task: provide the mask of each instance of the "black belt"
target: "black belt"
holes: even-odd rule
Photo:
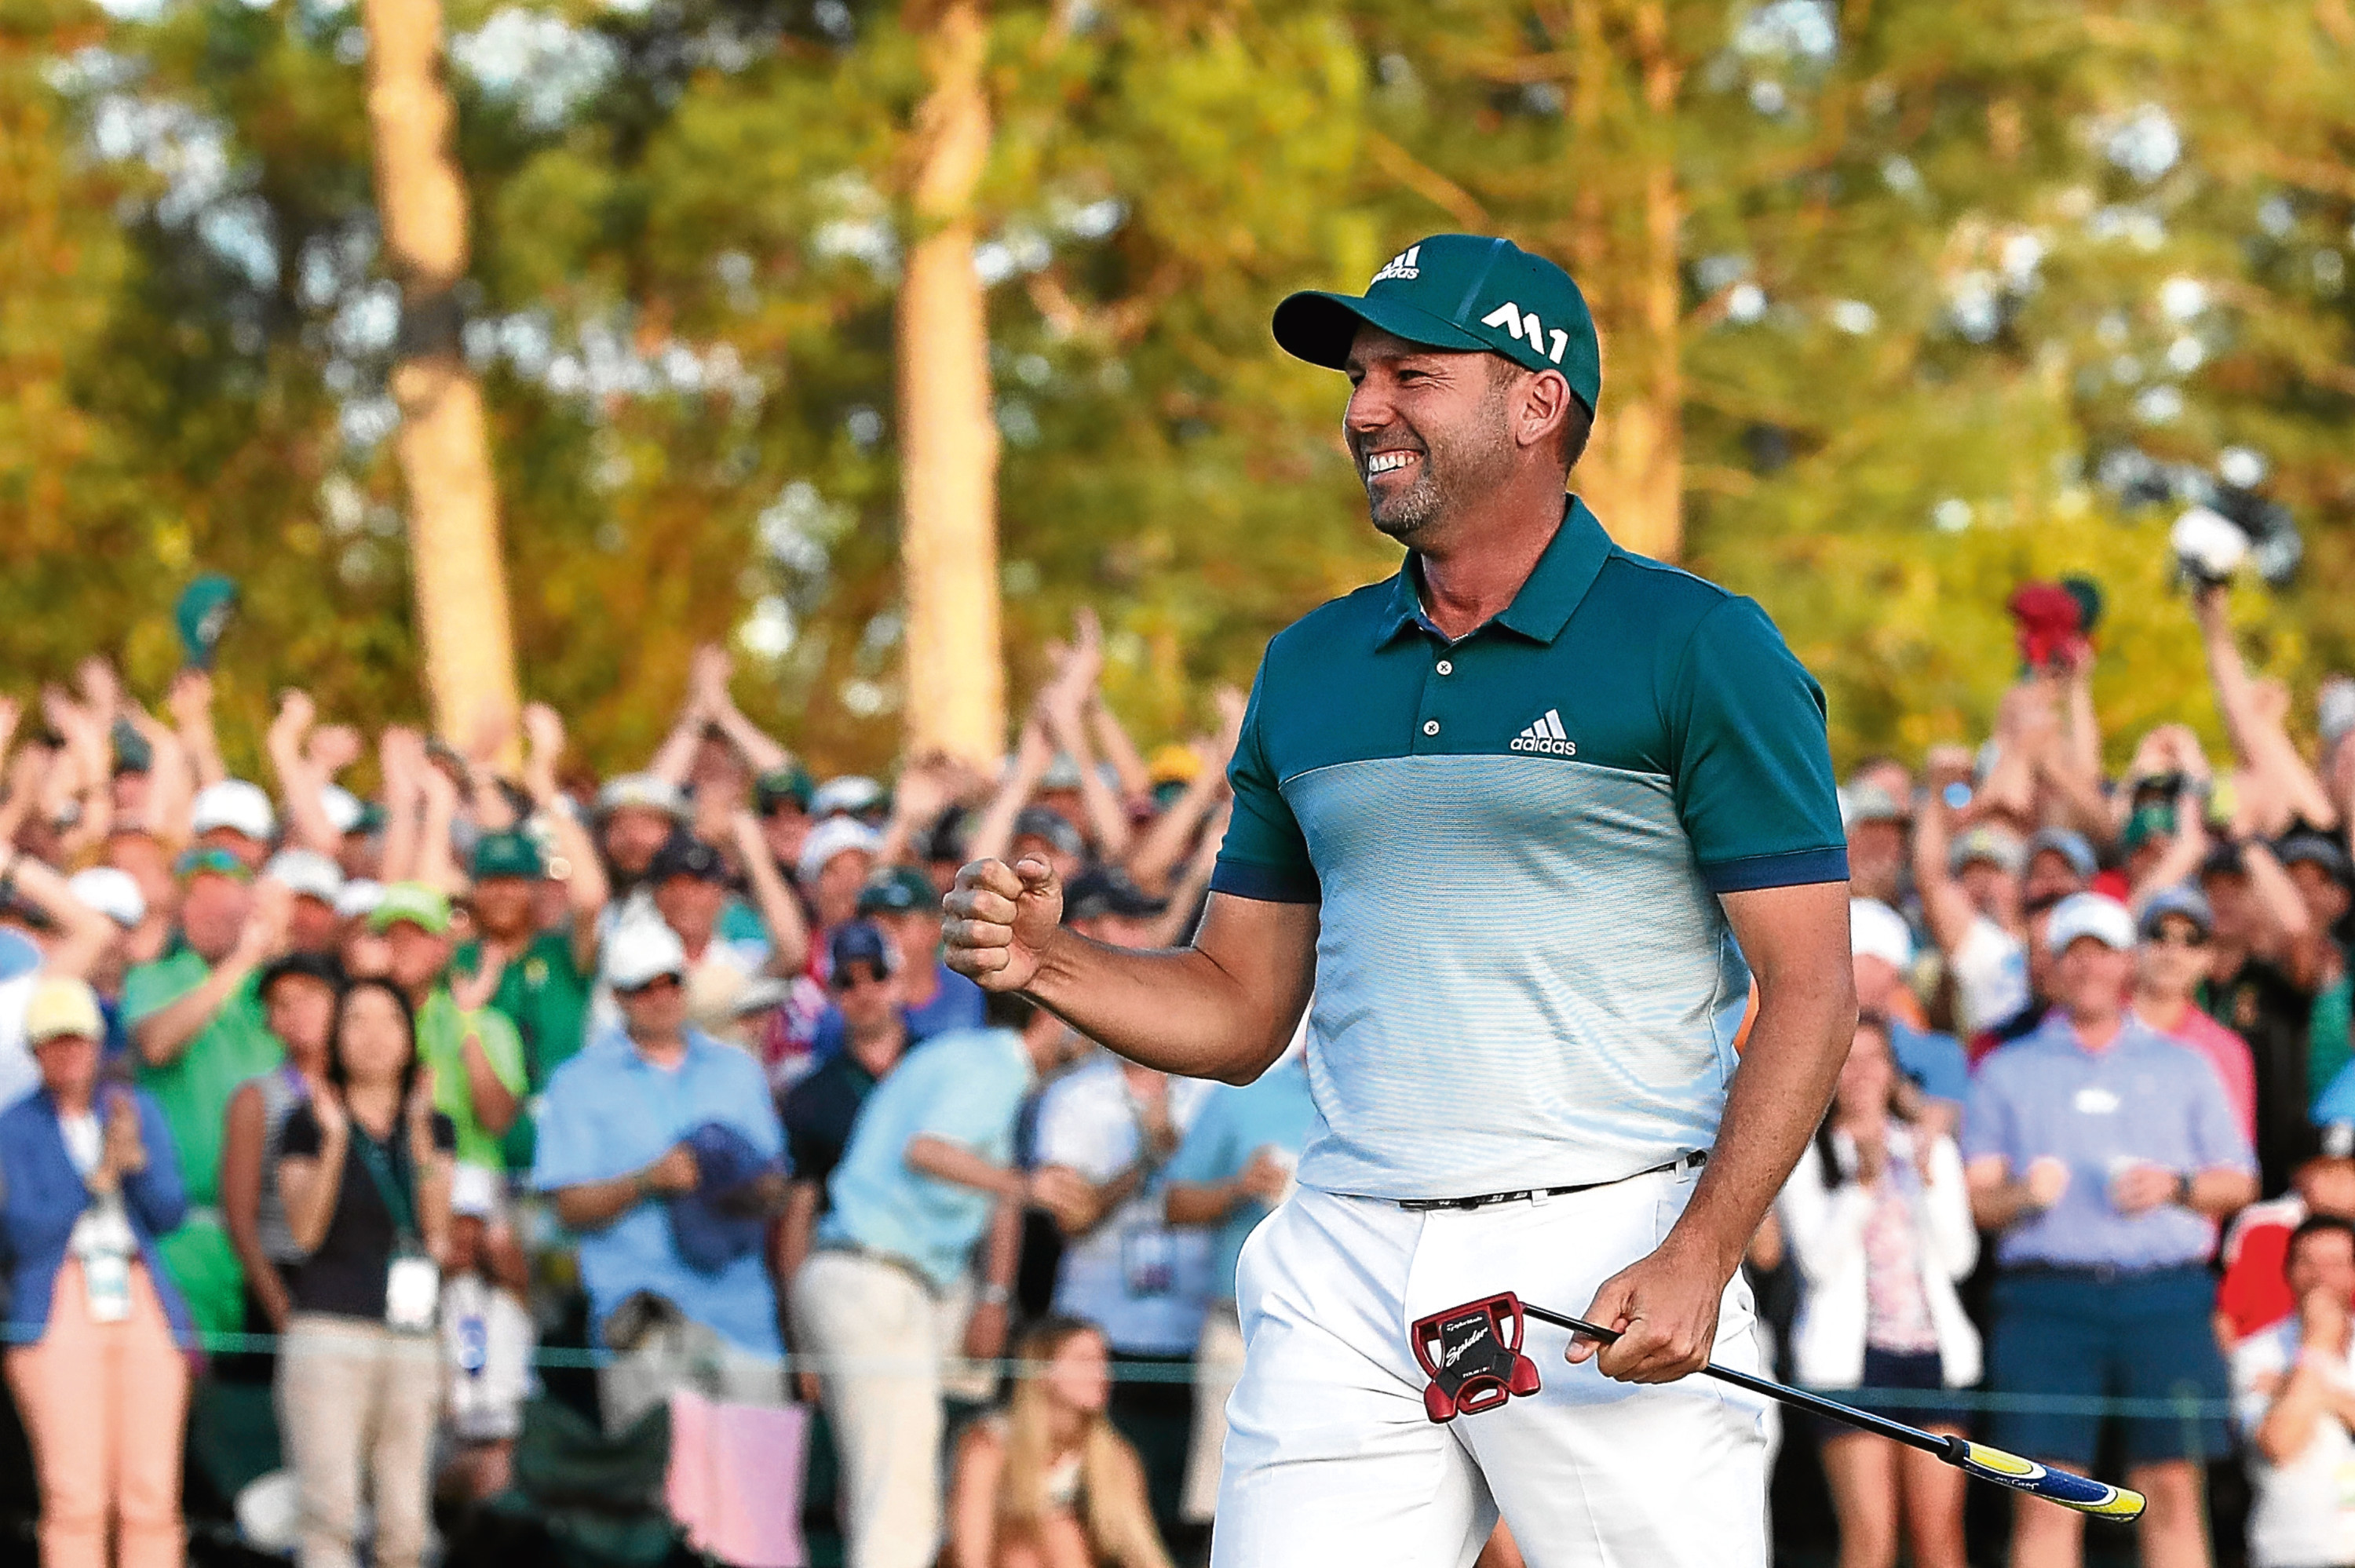
[[[1448,1210],[1469,1211],[1490,1205],[1525,1200],[1534,1201],[1594,1190],[1646,1176],[1699,1168],[1706,1162],[1708,1151],[1697,1150],[1670,1161],[1625,1177],[1566,1186],[1503,1192],[1462,1198],[1396,1200],[1398,1206],[1412,1213]]]

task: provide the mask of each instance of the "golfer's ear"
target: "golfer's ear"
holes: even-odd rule
[[[1573,398],[1565,377],[1559,371],[1549,369],[1529,376],[1519,392],[1515,433],[1517,443],[1524,448],[1548,446],[1557,443],[1563,420],[1567,418]]]

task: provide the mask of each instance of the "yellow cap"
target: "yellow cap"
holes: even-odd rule
[[[90,985],[78,979],[53,977],[39,980],[27,1000],[24,1026],[27,1043],[36,1046],[53,1039],[67,1036],[81,1036],[94,1041],[102,1039],[106,1030],[98,1001]]]
[[[1157,748],[1151,757],[1148,766],[1150,780],[1156,785],[1169,783],[1190,783],[1199,773],[1203,765],[1199,755],[1188,746],[1169,744]]]

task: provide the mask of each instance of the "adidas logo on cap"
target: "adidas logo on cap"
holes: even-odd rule
[[[1557,710],[1550,708],[1543,716],[1523,729],[1510,744],[1510,749],[1517,752],[1541,753],[1569,758],[1576,755],[1576,746],[1567,738]]]

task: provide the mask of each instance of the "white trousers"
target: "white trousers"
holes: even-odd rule
[[[1416,1319],[1507,1289],[1552,1310],[1581,1314],[1604,1279],[1656,1248],[1689,1201],[1696,1172],[1654,1173],[1579,1194],[1464,1212],[1410,1213],[1391,1202],[1302,1190],[1253,1232],[1242,1253],[1238,1287],[1247,1362],[1231,1401],[1213,1546],[1213,1568],[1284,1568],[1316,1562],[1359,1568],[1468,1568],[1501,1511],[1531,1568],[1763,1568],[1767,1562],[1765,1402],[1703,1377],[1665,1385],[1624,1384],[1563,1361],[1567,1332],[1530,1321],[1523,1345],[1543,1379],[1540,1393],[1442,1425],[1428,1421],[1408,1329]],[[1738,1275],[1725,1292],[1713,1360],[1740,1371],[1761,1372],[1753,1299]]]

